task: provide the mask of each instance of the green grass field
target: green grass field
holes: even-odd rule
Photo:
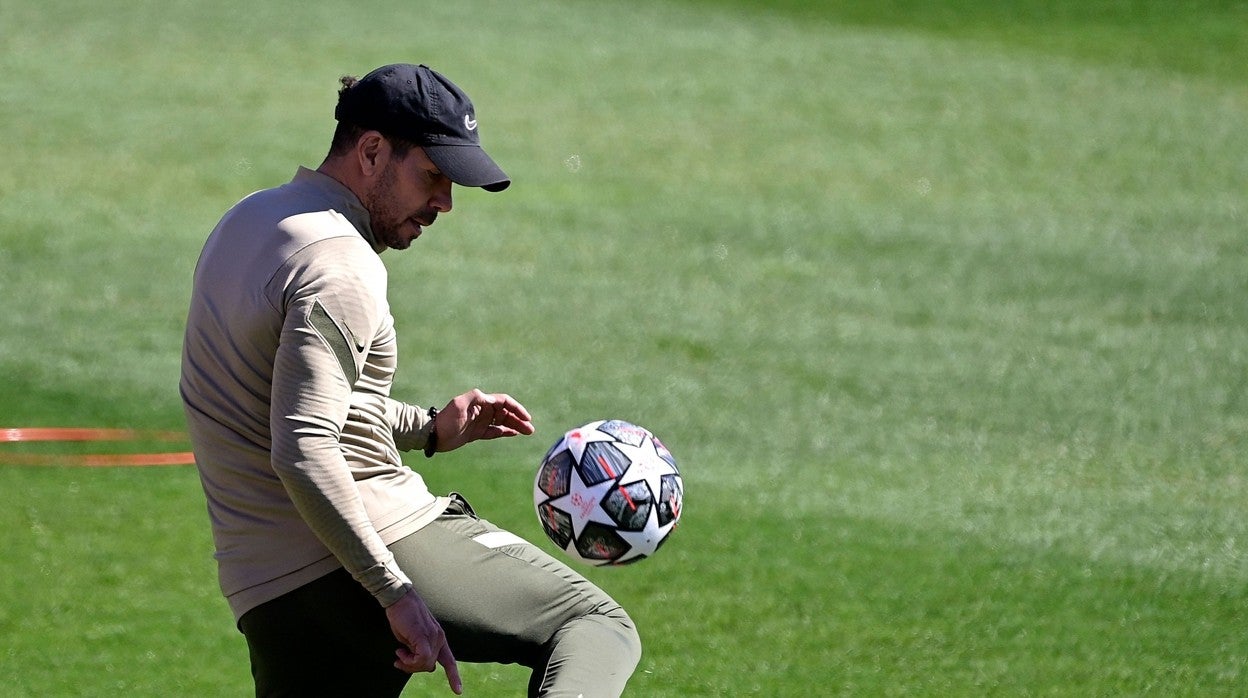
[[[637,566],[587,573],[631,609],[647,645],[631,696],[1245,695],[1248,691],[1248,48],[1248,7],[1241,2],[1071,1],[850,2],[738,1],[359,3],[9,0],[0,5],[0,123],[6,136],[0,178],[0,425],[182,429],[176,382],[189,279],[205,235],[235,200],[319,162],[328,146],[337,76],[400,60],[430,63],[473,95],[486,145],[516,181],[504,195],[457,190],[456,208],[409,252],[385,255],[402,349],[397,396],[430,405],[472,386],[512,392],[535,413],[538,435],[411,462],[436,489],[463,491],[488,518],[536,541],[541,535],[529,498],[537,461],[566,427],[614,416],[653,428],[680,459],[688,493],[681,529],[657,557]],[[7,464],[4,454],[183,448],[184,444],[0,445],[0,696],[235,696],[251,691],[245,644],[217,591],[203,497],[193,467],[91,469]],[[463,665],[467,696],[520,696],[525,673],[513,667]],[[417,676],[407,695],[446,695],[442,677]]]

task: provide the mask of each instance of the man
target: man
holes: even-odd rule
[[[360,79],[344,78],[335,114],[338,123],[329,154],[316,171],[300,168],[291,183],[246,197],[226,213],[207,240],[196,270],[185,338],[180,388],[212,525],[221,588],[246,638],[257,695],[396,696],[412,672],[444,669],[452,691],[462,691],[456,660],[521,664],[532,668],[530,696],[619,695],[640,657],[640,644],[631,620],[607,594],[541,550],[479,518],[462,497],[432,495],[419,474],[401,465],[400,450],[422,449],[427,457],[480,440],[534,433],[527,409],[508,395],[471,390],[427,411],[389,397],[397,362],[395,330],[386,295],[387,273],[377,254],[409,246],[452,205],[452,184],[502,191],[511,181],[480,146],[477,115],[463,90],[425,66],[400,64],[382,67]],[[417,302],[437,303],[435,294]]]

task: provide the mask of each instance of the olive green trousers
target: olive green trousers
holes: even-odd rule
[[[458,662],[516,663],[533,669],[527,690],[529,696],[583,698],[620,696],[640,657],[640,642],[631,619],[621,607],[594,584],[542,550],[476,516],[466,501],[456,495],[450,509],[432,524],[390,546],[398,562],[441,625]],[[410,677],[393,667],[397,645],[381,606],[342,569],[245,613],[239,624],[247,639],[257,696],[399,696]],[[439,670],[439,678],[429,685],[429,694],[450,693]],[[466,678],[464,690],[470,696],[473,688]]]

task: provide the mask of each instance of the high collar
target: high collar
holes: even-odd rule
[[[335,210],[346,218],[375,251],[379,254],[386,249],[385,245],[379,243],[372,230],[370,214],[353,191],[337,180],[321,172],[300,166],[291,182],[291,186],[307,190],[326,202],[329,208]]]

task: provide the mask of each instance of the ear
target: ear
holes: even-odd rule
[[[388,162],[391,152],[389,141],[378,131],[370,130],[361,135],[357,142],[355,151],[358,164],[362,175],[367,178],[373,176],[382,171]]]

